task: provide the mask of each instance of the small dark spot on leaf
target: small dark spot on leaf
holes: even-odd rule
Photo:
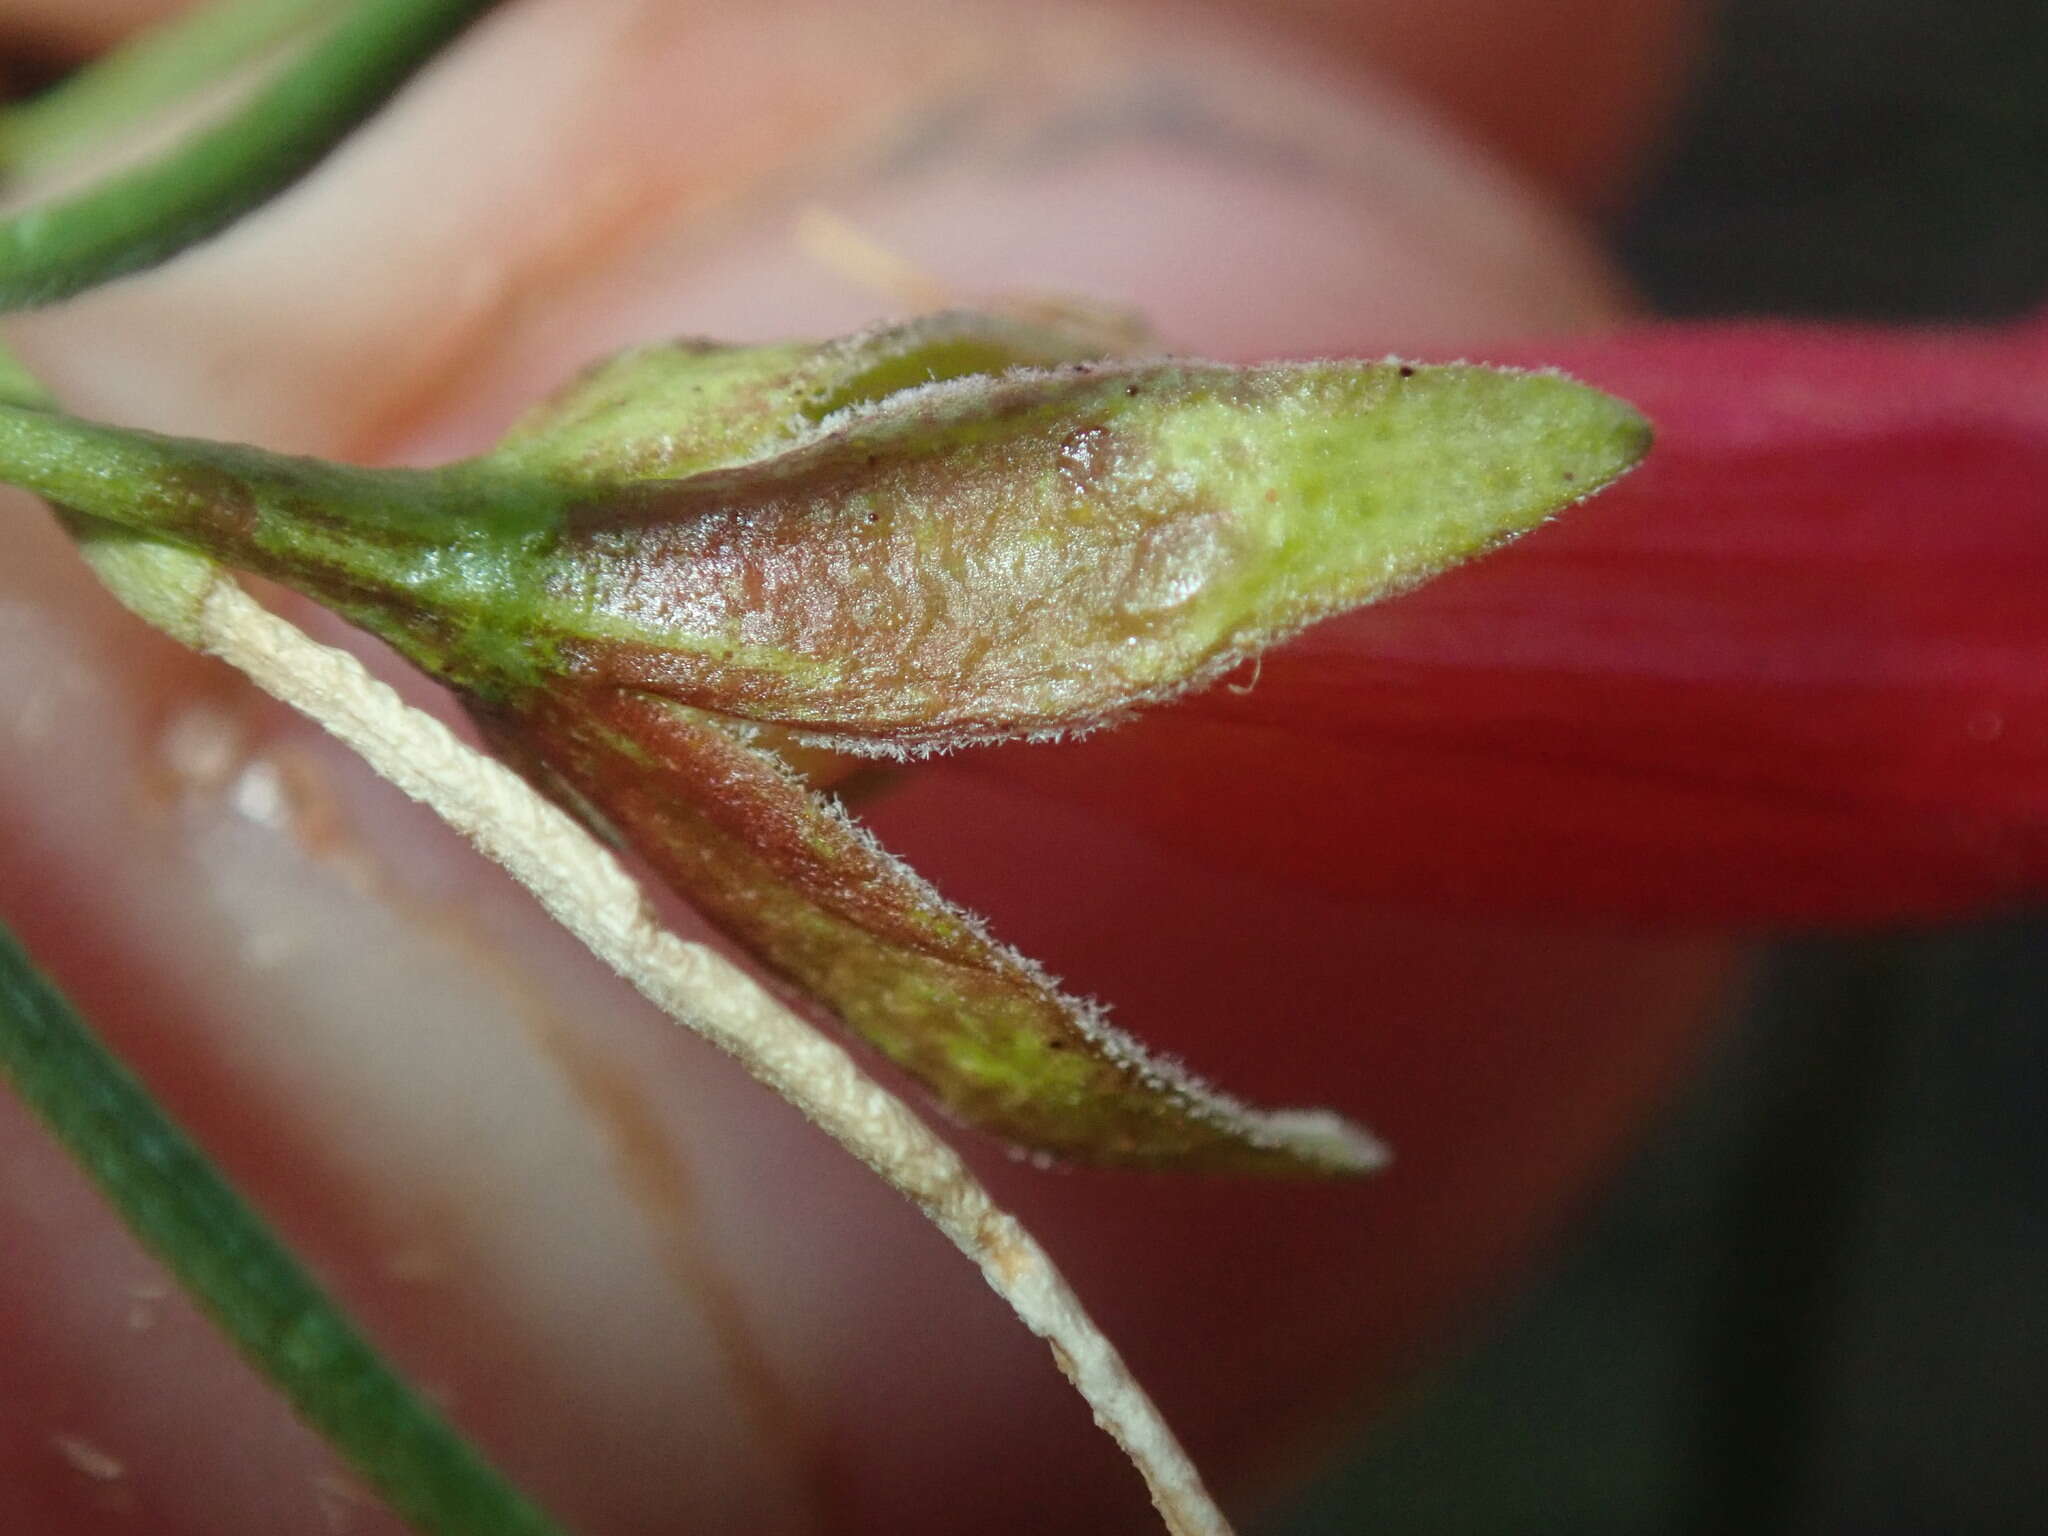
[[[1401,378],[1412,378],[1415,374],[1416,370],[1413,366],[1404,364],[1400,366],[1398,371]]]
[[[1140,395],[1141,391],[1139,386],[1135,384],[1130,384],[1125,387],[1125,396],[1134,398]]]

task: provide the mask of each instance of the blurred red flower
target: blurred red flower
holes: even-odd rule
[[[1343,894],[1474,912],[1726,924],[1879,922],[1937,917],[2030,897],[2048,885],[2048,318],[1996,332],[1863,330],[1785,325],[1652,326],[1486,361],[1551,363],[1637,403],[1659,424],[1659,446],[1634,477],[1514,548],[1391,603],[1318,628],[1247,676],[1096,743],[1007,755],[999,771],[1051,792],[1105,804],[1213,857]]]

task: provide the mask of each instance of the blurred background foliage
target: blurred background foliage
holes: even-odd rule
[[[1257,1536],[1544,1536],[1910,1536],[2005,1536],[2048,1529],[2048,914],[2033,913],[1957,930],[1785,940],[1764,959],[1749,1007],[1634,1159],[1531,1283],[1500,1304],[1465,1356],[1422,1384],[1334,1470],[1256,1527]],[[1636,280],[1659,311],[1691,317],[1767,313],[1885,320],[1998,319],[2048,302],[2048,5],[2039,0],[1722,0],[1711,55],[1665,156],[1611,234]]]

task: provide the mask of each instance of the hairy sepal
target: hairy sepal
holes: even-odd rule
[[[1533,526],[1623,474],[1648,447],[1648,427],[1627,405],[1556,375],[1390,361],[1236,368],[1199,364],[1081,364],[935,382],[844,407],[783,453],[739,466],[623,485],[569,507],[542,607],[568,673],[779,727],[838,750],[900,756],[976,742],[1082,731],[1204,683],[1320,617],[1400,591]]]
[[[1036,322],[965,310],[942,312],[828,341],[733,346],[693,337],[637,348],[598,362],[522,418],[494,450],[475,463],[494,475],[506,473],[540,478],[565,489],[600,492],[624,485],[676,479],[769,458],[818,435],[819,426],[841,414],[934,382],[1090,361],[1104,355],[1101,327]]]
[[[474,709],[488,737],[542,789],[629,843],[662,877],[777,975],[829,1008],[844,1024],[924,1085],[952,1116],[1032,1151],[1083,1162],[1279,1175],[1321,1176],[1366,1172],[1384,1160],[1372,1138],[1332,1114],[1312,1111],[1261,1112],[1239,1105],[1109,1026],[1096,1004],[1064,994],[1042,969],[992,938],[978,919],[946,901],[831,802],[810,790],[773,756],[747,743],[745,727],[636,690],[553,691],[510,716],[480,705]]]

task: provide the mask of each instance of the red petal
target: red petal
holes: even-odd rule
[[[1107,738],[1004,756],[994,771],[1113,809],[1216,858],[1350,895],[1476,911],[1715,922],[1878,921],[1950,914],[2048,891],[2048,323],[1998,333],[1857,331],[1777,325],[1649,328],[1544,351],[1543,359],[1636,402],[1660,425],[1659,448],[1632,479],[1511,549],[1401,599],[1324,626],[1269,659],[1250,692],[1220,689]]]

